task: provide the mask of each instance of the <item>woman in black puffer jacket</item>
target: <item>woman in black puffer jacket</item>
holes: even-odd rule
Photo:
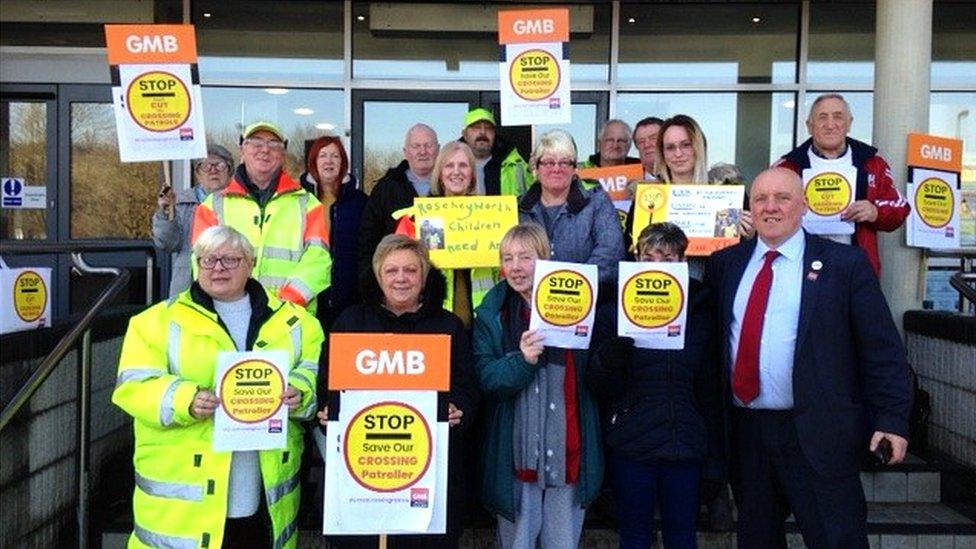
[[[611,338],[598,348],[587,372],[587,383],[607,404],[604,428],[608,470],[619,522],[621,548],[648,547],[652,540],[655,505],[660,505],[664,545],[666,549],[696,547],[696,518],[699,505],[699,492],[716,491],[725,482],[725,433],[722,409],[722,384],[714,347],[716,341],[710,309],[704,286],[696,280],[689,279],[687,327],[683,350],[660,350],[635,348],[632,338],[620,337]],[[638,241],[638,259],[642,261],[683,261],[688,241],[681,229],[670,223],[657,223],[645,228]]]

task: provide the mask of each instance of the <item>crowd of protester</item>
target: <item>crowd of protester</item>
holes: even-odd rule
[[[174,254],[170,299],[133,318],[124,343],[114,401],[135,419],[136,463],[133,546],[160,546],[188,540],[206,546],[296,546],[298,515],[321,511],[300,506],[299,461],[322,457],[304,449],[303,430],[326,432],[341,407],[341,394],[327,386],[329,333],[435,333],[450,335],[450,389],[439,396],[438,419],[450,423],[447,532],[439,535],[389,536],[390,547],[457,547],[473,499],[492,515],[500,548],[577,547],[588,507],[601,497],[614,509],[622,548],[648,548],[655,537],[656,510],[664,548],[695,548],[698,513],[706,504],[716,527],[730,529],[729,480],[738,510],[738,542],[741,547],[785,547],[783,521],[792,512],[809,547],[866,547],[865,502],[858,481],[858,458],[870,449],[892,463],[904,458],[910,401],[904,351],[878,284],[876,231],[898,228],[908,212],[877,149],[848,137],[852,115],[842,96],[826,95],[814,101],[807,124],[811,139],[754,178],[738,223],[739,244],[708,257],[685,257],[689,237],[671,222],[634,229],[633,209],[623,224],[600,183],[578,178],[577,168],[641,163],[646,181],[678,185],[746,184],[736,166],[721,163],[708,170],[707,139],[691,116],[646,117],[632,129],[620,119],[602,125],[595,153],[581,164],[575,140],[561,129],[540,134],[527,160],[497,134],[493,113],[476,107],[463,120],[460,138],[442,146],[433,128],[418,122],[405,134],[402,163],[389,169],[366,196],[353,174],[341,139],[327,135],[312,142],[298,182],[283,171],[286,134],[272,122],[253,123],[241,133],[239,166],[218,146],[193,168],[195,186],[179,194],[165,188],[153,219],[153,236],[159,248]],[[285,449],[217,454],[207,439],[218,397],[211,390],[216,353],[252,350],[257,343],[263,349],[284,349],[293,362],[283,399],[294,425]],[[437,236],[417,234],[408,217],[414,198],[503,194],[517,197],[518,222],[500,240],[497,267],[438,269],[429,258]],[[621,261],[689,262],[684,349],[646,349],[617,334],[617,267]],[[554,260],[596,265],[600,284],[596,326],[589,349],[552,348],[529,324],[536,260]],[[858,169],[854,200],[840,216],[854,224],[854,234],[826,240],[802,231],[804,168],[847,164]],[[375,537],[336,537],[337,546],[377,546]],[[164,500],[189,492],[191,502]],[[201,481],[206,494],[188,489]]]

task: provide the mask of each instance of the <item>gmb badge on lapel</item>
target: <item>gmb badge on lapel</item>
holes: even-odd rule
[[[816,260],[811,263],[810,268],[811,270],[807,273],[806,278],[809,281],[813,282],[817,280],[819,276],[819,271],[823,268],[823,264],[820,260]]]

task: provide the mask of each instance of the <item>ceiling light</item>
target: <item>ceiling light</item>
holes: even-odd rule
[[[205,18],[208,18],[212,17],[212,14],[209,12],[205,12],[201,15]]]
[[[359,15],[356,17],[357,21],[363,21],[367,18],[363,15]]]
[[[751,18],[752,23],[757,24],[761,22],[762,20],[762,18],[757,16],[755,16]]]
[[[264,91],[269,94],[274,95],[282,95],[286,94],[290,91],[289,90],[284,88],[265,88]]]
[[[314,110],[310,108],[306,107],[298,107],[293,110],[294,114],[306,116],[314,113]]]
[[[628,23],[632,23],[630,24],[636,23],[636,19],[634,17],[630,17],[629,19],[628,17]]]
[[[319,123],[315,125],[315,128],[320,130],[327,131],[331,131],[335,129],[335,127],[332,123],[322,122],[324,123]]]

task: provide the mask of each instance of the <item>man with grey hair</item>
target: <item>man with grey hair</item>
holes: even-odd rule
[[[434,163],[439,151],[438,135],[429,125],[418,123],[409,128],[405,136],[403,150],[404,159],[396,166],[389,169],[375,184],[362,213],[358,254],[359,276],[371,276],[371,260],[376,246],[384,236],[393,232],[397,221],[391,216],[395,211],[412,206],[414,198],[428,196],[430,192],[429,182]]]
[[[824,235],[834,240],[861,247],[865,252],[876,274],[880,275],[880,262],[876,234],[878,230],[889,232],[901,227],[911,208],[895,187],[890,167],[875,147],[849,137],[853,118],[848,104],[841,94],[830,93],[818,96],[812,105],[806,123],[811,138],[777,161],[774,166],[787,168],[802,176],[805,169],[812,168],[819,172],[841,170],[853,166],[857,172],[853,203],[840,213],[842,219],[854,223],[854,235]]]
[[[602,126],[596,143],[598,152],[590,156],[580,167],[585,168],[617,166],[624,164],[641,164],[641,159],[627,156],[632,144],[632,133],[628,124],[619,119],[611,119]]]

